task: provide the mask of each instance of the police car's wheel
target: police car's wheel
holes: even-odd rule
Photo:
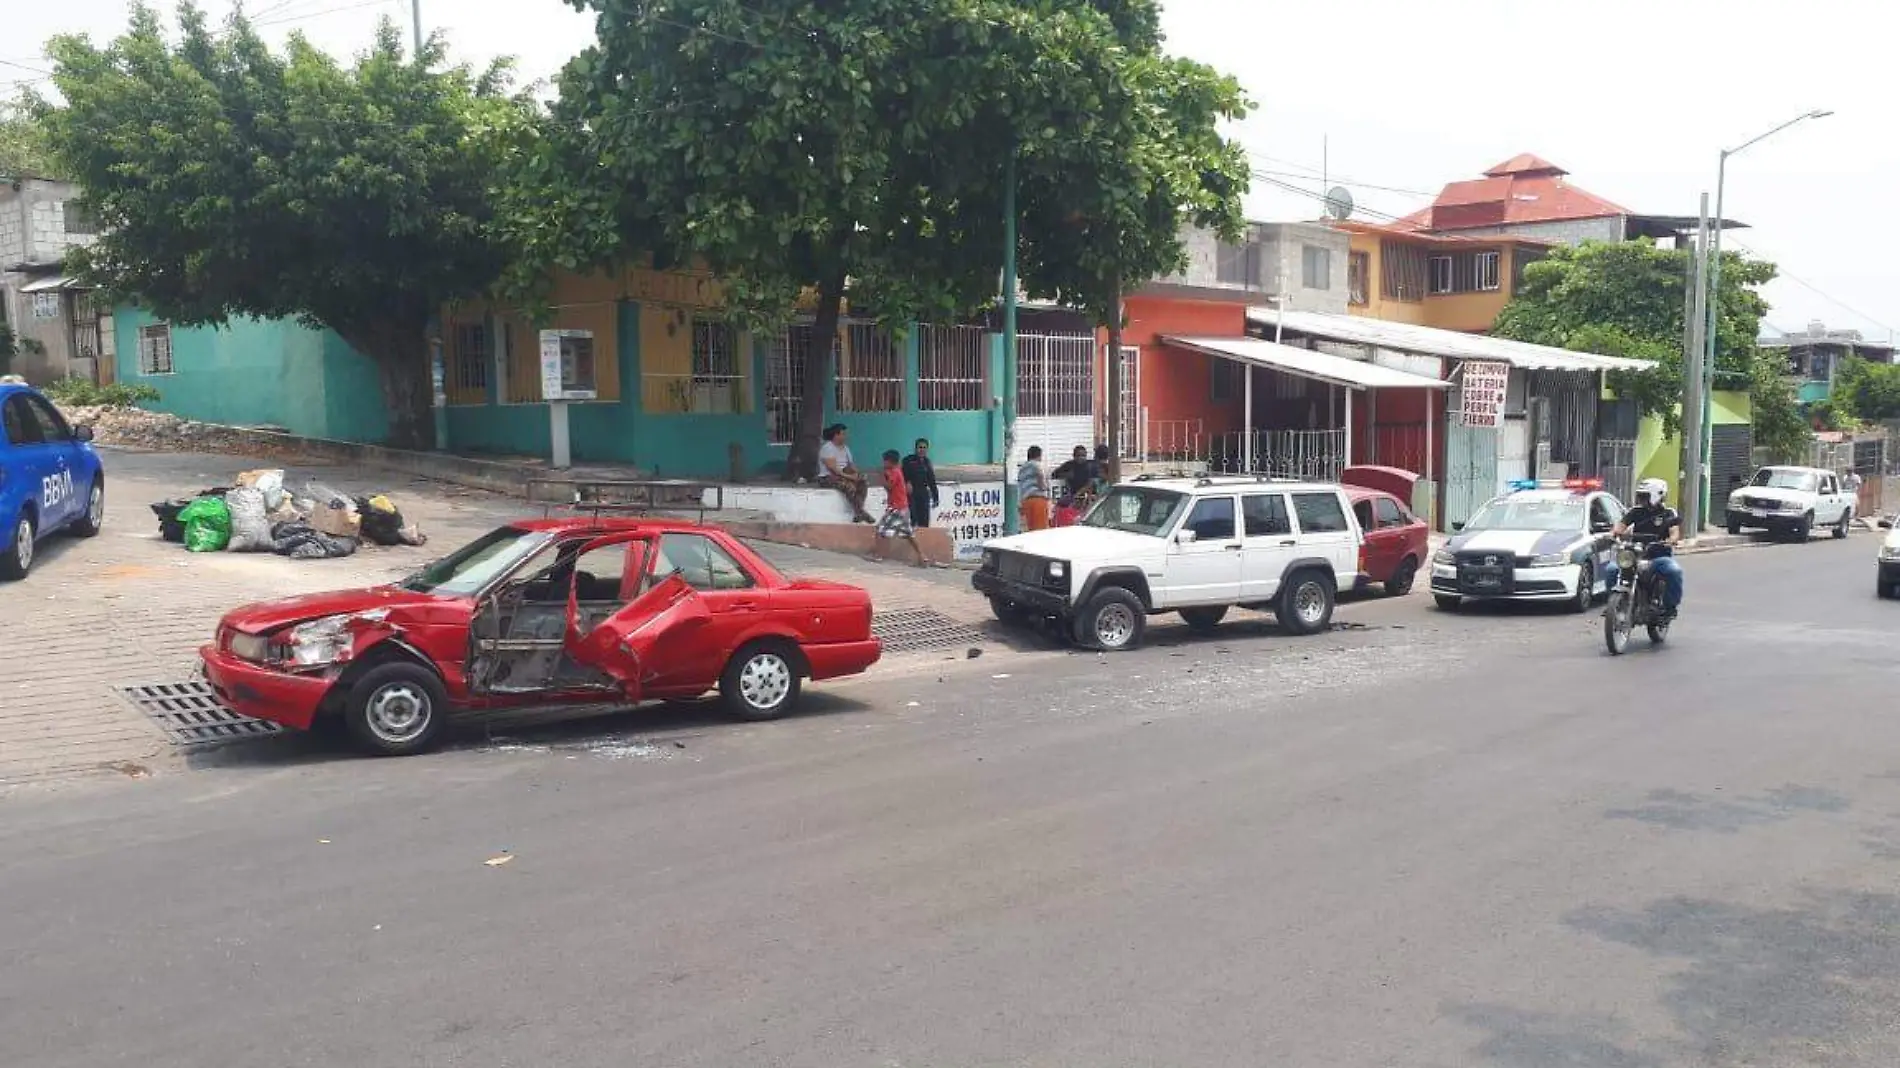
[[[84,516],[74,522],[70,530],[79,537],[92,537],[100,533],[103,525],[105,503],[103,481],[95,479],[89,493],[87,510]]]
[[[16,580],[25,578],[32,566],[35,548],[35,529],[30,516],[23,512],[15,520],[8,533],[5,550],[0,550],[0,579]]]
[[[1589,611],[1595,600],[1594,588],[1595,578],[1592,564],[1586,560],[1580,567],[1577,594],[1569,606],[1573,612],[1581,613]]]

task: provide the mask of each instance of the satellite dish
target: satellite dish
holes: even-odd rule
[[[1355,202],[1349,190],[1343,186],[1334,186],[1324,195],[1324,211],[1327,217],[1340,220],[1348,218],[1355,208]]]

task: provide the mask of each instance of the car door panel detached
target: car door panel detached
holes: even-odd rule
[[[1170,545],[1163,590],[1153,591],[1157,608],[1235,603],[1239,598],[1242,583],[1243,547],[1237,521],[1236,500],[1233,496],[1207,496],[1197,499]],[[1178,533],[1192,530],[1193,540],[1182,541]]]
[[[652,682],[670,673],[667,666],[690,654],[693,647],[704,640],[713,615],[702,597],[677,574],[663,579],[591,631],[569,642],[569,654],[576,662],[606,673],[620,682],[628,699],[637,701]]]
[[[1241,497],[1244,543],[1242,567],[1242,602],[1247,603],[1262,603],[1275,597],[1288,566],[1301,554],[1293,531],[1289,507],[1284,492],[1246,492]]]
[[[651,568],[655,577],[676,572],[701,600],[710,616],[700,642],[672,662],[652,681],[655,686],[703,689],[716,682],[729,655],[752,636],[772,629],[773,592],[768,590],[732,555],[706,533],[666,533],[658,541]]]

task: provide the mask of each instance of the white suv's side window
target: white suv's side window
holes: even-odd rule
[[[1349,532],[1351,528],[1336,493],[1309,492],[1292,494],[1294,510],[1301,534],[1314,534]]]
[[[1245,494],[1242,498],[1242,510],[1246,537],[1285,536],[1293,533],[1284,494],[1278,493]]]
[[[1194,531],[1197,541],[1231,540],[1236,537],[1236,519],[1234,497],[1205,497],[1197,501],[1183,528]]]

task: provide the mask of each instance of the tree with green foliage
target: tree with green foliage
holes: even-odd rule
[[[63,171],[54,159],[43,127],[35,115],[30,97],[17,102],[0,104],[0,180],[13,180],[23,178],[57,178]]]
[[[297,35],[276,55],[241,16],[213,31],[201,10],[187,1],[178,7],[179,39],[169,42],[153,9],[136,3],[126,33],[102,49],[77,35],[55,38],[48,48],[62,102],[39,111],[51,144],[102,225],[98,243],[71,254],[82,277],[179,325],[222,324],[235,317],[297,317],[308,325],[332,329],[378,365],[390,415],[389,443],[409,449],[432,442],[428,324],[444,303],[485,293],[510,259],[511,249],[496,223],[500,152],[533,118],[532,104],[507,92],[505,64],[480,72],[447,64],[440,44],[431,42],[420,57],[406,57],[398,29],[385,19],[370,49],[346,67]]]
[[[1251,173],[1242,147],[1221,136],[1220,123],[1244,117],[1249,106],[1236,81],[1200,63],[1166,56],[1138,41],[1124,41],[1125,48],[1100,50],[1101,66],[1082,77],[1045,80],[1053,95],[1046,111],[1075,117],[1056,138],[1029,142],[1023,158],[1023,281],[1031,295],[1085,310],[1108,332],[1106,396],[1121,396],[1123,293],[1149,280],[1184,268],[1183,226],[1194,225],[1234,241],[1244,226],[1241,204]],[[1107,420],[1110,454],[1121,457],[1119,410]]]
[[[575,268],[643,257],[702,260],[725,280],[735,315],[758,328],[781,324],[803,292],[815,295],[813,339],[832,338],[844,306],[891,324],[959,317],[994,301],[1002,261],[1005,173],[1016,158],[1026,284],[1086,308],[1107,303],[1062,257],[1093,253],[1090,278],[1104,276],[1101,234],[1117,232],[1122,280],[1132,283],[1178,262],[1181,213],[1225,217],[1238,208],[1184,189],[1194,155],[1239,95],[1230,83],[1161,57],[1154,0],[569,0],[596,15],[597,42],[564,70],[554,124],[519,156],[540,201],[512,213],[533,262]],[[790,471],[811,470],[833,370],[829,343],[821,339],[804,360],[801,419]],[[1215,169],[1238,198],[1239,156],[1222,143]],[[1186,146],[1156,143],[1169,119],[1201,138]]]
[[[1670,436],[1680,435],[1684,382],[1682,356],[1689,251],[1662,248],[1644,240],[1557,248],[1545,259],[1526,266],[1522,284],[1493,327],[1497,336],[1582,351],[1653,361],[1656,366],[1647,372],[1613,372],[1609,380],[1620,396],[1635,400],[1644,414],[1661,417]],[[1786,448],[1789,427],[1801,419],[1791,391],[1774,385],[1782,370],[1777,359],[1761,354],[1755,342],[1767,305],[1758,290],[1776,274],[1773,264],[1725,252],[1718,307],[1715,366],[1716,386],[1750,390],[1757,444]]]
[[[1836,369],[1830,398],[1834,410],[1846,420],[1870,422],[1900,418],[1900,365],[1877,364],[1856,356],[1842,361]]]

